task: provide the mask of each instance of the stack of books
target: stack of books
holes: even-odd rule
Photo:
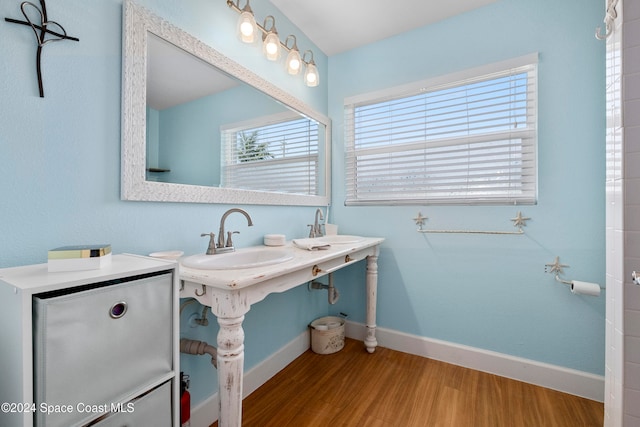
[[[48,272],[76,271],[100,269],[111,264],[111,244],[97,244],[95,245],[90,245],[68,246],[56,248],[48,251]]]

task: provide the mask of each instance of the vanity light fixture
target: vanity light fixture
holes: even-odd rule
[[[258,30],[254,15],[248,0],[247,1],[245,6],[240,12],[240,16],[238,20],[237,30],[239,38],[246,43],[251,43],[255,42],[256,38],[256,34]]]
[[[297,75],[300,71],[302,63],[302,59],[299,52],[296,41],[296,37],[293,35],[289,35],[285,41],[285,45],[289,50],[286,60],[287,71],[291,75]],[[288,48],[288,42],[290,38],[293,39],[293,44],[291,48]]]
[[[264,25],[258,24],[247,0],[243,9],[239,8],[240,0],[227,0],[227,5],[240,14],[237,27],[238,35],[241,40],[246,43],[253,43],[256,39],[256,34],[259,29],[262,33],[263,47],[263,51],[267,59],[273,61],[277,61],[280,57],[283,49],[287,52],[286,61],[286,66],[287,72],[291,75],[298,75],[303,65],[305,66],[304,79],[305,84],[310,87],[318,86],[319,82],[319,73],[313,58],[313,52],[309,49],[301,56],[297,46],[296,37],[292,35],[287,36],[284,44],[280,40],[275,25],[275,19],[272,15],[268,15],[264,20]],[[289,47],[289,39],[293,39],[293,44]],[[310,59],[306,60],[308,52]],[[267,28],[269,21],[271,25]]]
[[[318,71],[313,58],[313,52],[310,50],[306,50],[303,56],[303,62],[305,57],[308,52],[311,56],[310,61],[304,61],[307,65],[304,76],[304,80],[307,86],[311,87],[315,87],[319,84],[319,80]]]
[[[279,59],[281,50],[280,49],[281,44],[278,35],[275,25],[275,18],[270,15],[265,18],[263,27],[266,32],[263,36],[263,51],[267,59],[272,61],[276,61]],[[271,27],[267,30],[267,23],[270,19],[271,23]]]

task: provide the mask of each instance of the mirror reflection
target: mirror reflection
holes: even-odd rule
[[[299,100],[180,29],[129,0],[125,0],[125,17],[123,31],[122,176],[122,198],[127,200],[210,203],[297,205],[315,206],[328,204],[330,199],[330,122],[327,117],[313,110]]]
[[[146,157],[146,179],[149,181],[282,192],[315,195],[318,190],[318,161],[319,127],[318,123],[299,114],[264,93],[229,76],[196,57],[149,32],[147,40],[147,62]]]

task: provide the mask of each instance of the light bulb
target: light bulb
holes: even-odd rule
[[[287,57],[287,69],[288,73],[292,75],[296,75],[299,73],[301,66],[301,60],[299,52],[297,49],[291,49]]]
[[[271,55],[275,55],[277,52],[278,48],[276,43],[272,41],[271,41],[266,44],[266,49],[268,54]]]
[[[307,78],[307,82],[311,87],[311,85],[315,86],[317,81],[317,77],[315,73],[308,73]]]
[[[253,43],[255,40],[256,27],[256,23],[254,17],[252,13],[248,11],[244,11],[240,16],[238,23],[238,34],[241,40],[246,43]]]
[[[265,38],[263,48],[264,46],[264,53],[268,60],[275,61],[279,59],[280,53],[280,42],[276,32],[269,32]]]
[[[250,22],[243,21],[240,27],[241,33],[243,37],[250,37],[252,36],[254,32],[253,27]]]
[[[319,78],[317,69],[314,63],[310,62],[307,66],[305,73],[304,79],[307,86],[312,87],[318,86],[319,82]]]

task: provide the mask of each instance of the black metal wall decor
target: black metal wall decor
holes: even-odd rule
[[[46,8],[45,0],[40,0],[40,8],[36,5],[28,1],[22,2],[20,6],[25,21],[8,18],[4,18],[7,22],[29,26],[31,27],[36,37],[37,45],[36,67],[40,97],[44,97],[44,93],[41,66],[42,49],[47,43],[64,40],[68,40],[79,41],[79,39],[74,37],[68,36],[65,29],[57,22],[48,20]],[[33,20],[34,17],[39,19],[39,23]]]

